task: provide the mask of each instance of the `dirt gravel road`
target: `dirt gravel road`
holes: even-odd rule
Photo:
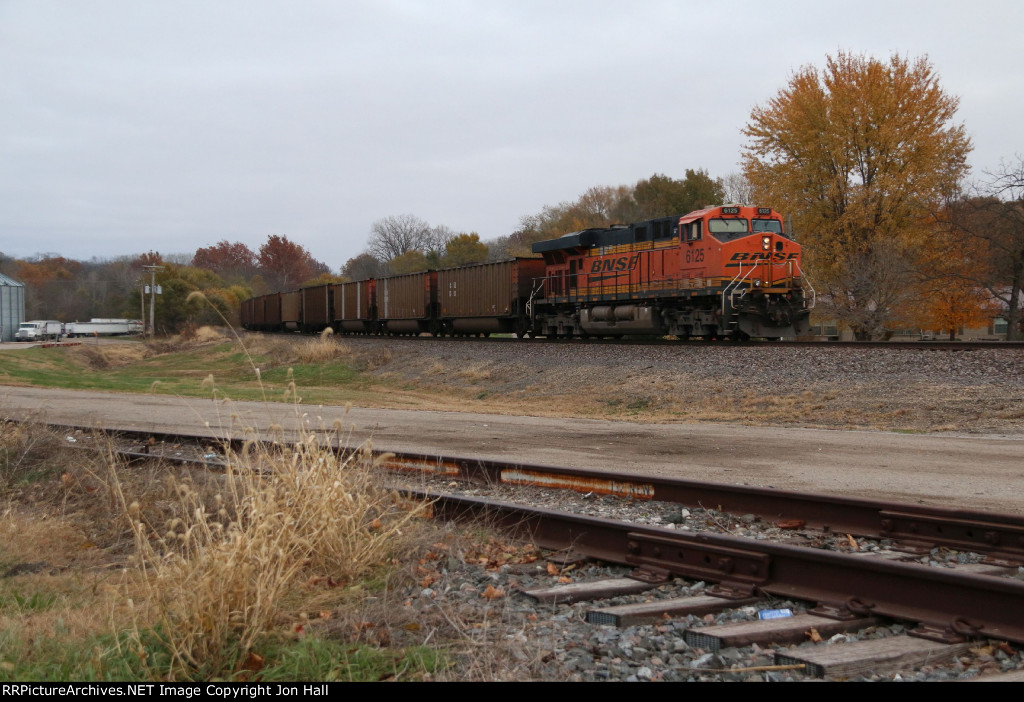
[[[90,426],[102,423],[111,428],[165,432],[209,430],[218,437],[250,425],[265,434],[273,424],[294,431],[301,423],[312,430],[341,420],[353,446],[369,439],[379,449],[635,472],[733,484],[743,484],[1016,513],[1024,513],[1024,436],[932,435],[749,426],[711,423],[648,424],[582,419],[563,419],[466,413],[353,408],[348,414],[339,407],[213,401],[152,395],[128,395],[7,386],[0,388],[0,416]]]

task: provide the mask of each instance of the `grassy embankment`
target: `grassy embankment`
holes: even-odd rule
[[[368,367],[369,360],[355,358],[346,347],[327,339],[304,339],[297,344],[294,340],[256,337],[244,348],[237,342],[210,331],[195,338],[153,343],[134,342],[95,345],[87,342],[79,346],[21,349],[0,353],[0,383],[74,389],[165,394],[189,397],[210,397],[210,377],[214,377],[219,395],[235,400],[282,400],[291,382],[301,387],[305,402],[344,404],[349,401],[357,401],[370,393],[370,385],[361,372]]]

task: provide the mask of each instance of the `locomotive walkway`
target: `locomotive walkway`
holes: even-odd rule
[[[103,428],[173,433],[209,430],[212,436],[241,435],[245,427],[253,427],[266,437],[274,424],[288,432],[303,424],[312,430],[341,421],[353,447],[371,438],[375,449],[428,454],[433,453],[570,467],[626,471],[688,479],[895,500],[1024,514],[1024,437],[926,435],[746,426],[731,424],[656,424],[404,410],[353,409],[346,414],[343,407],[245,402],[226,402],[152,395],[131,395],[9,386],[0,386],[0,416]]]

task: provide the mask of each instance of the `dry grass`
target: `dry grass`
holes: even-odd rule
[[[61,470],[67,461],[66,442],[53,432],[40,425],[33,423],[18,423],[4,421],[0,423],[0,497],[20,482],[40,475],[51,474]]]
[[[350,356],[351,352],[350,348],[343,344],[338,343],[333,337],[333,331],[328,327],[320,336],[314,339],[305,339],[297,344],[293,344],[293,362],[307,364],[321,364]]]
[[[471,365],[461,369],[456,372],[456,377],[466,382],[474,385],[492,379],[492,370],[489,363],[475,363]]]
[[[385,348],[377,348],[366,351],[362,351],[355,354],[355,367],[362,371],[370,372],[387,365],[391,363],[394,358],[392,351]]]
[[[145,346],[154,354],[170,353],[178,351],[185,351],[222,342],[236,338],[232,329],[221,327],[202,326],[197,328],[188,328],[180,334],[163,337],[148,338],[145,342]]]
[[[67,353],[69,357],[78,361],[82,366],[94,370],[104,370],[125,367],[149,357],[152,353],[152,349],[144,343],[133,343],[93,345],[89,344],[68,348]]]
[[[0,664],[24,671],[27,661],[43,659],[57,646],[74,649],[99,636],[135,632],[126,653],[143,679],[179,680],[233,675],[256,649],[295,639],[296,627],[327,614],[329,620],[363,621],[363,579],[410,581],[409,553],[435,539],[433,523],[423,519],[430,506],[408,501],[379,485],[368,448],[339,456],[330,445],[338,431],[306,432],[302,443],[290,450],[251,445],[229,455],[226,474],[190,473],[179,467],[158,464],[139,468],[117,464],[103,452],[69,455],[70,438],[79,446],[91,442],[83,433],[68,437],[34,425],[0,424],[0,454],[6,458],[6,487],[0,494],[0,576],[16,565],[17,579],[0,582]],[[358,627],[337,634],[357,643],[372,643]],[[380,632],[389,630],[387,618],[379,614]],[[3,606],[5,593],[22,604]],[[44,599],[37,608],[34,592]]]
[[[220,492],[212,493],[187,481],[174,481],[176,517],[159,510],[149,514],[142,504],[119,491],[120,503],[131,521],[140,565],[139,578],[159,634],[174,657],[168,677],[177,678],[234,668],[263,637],[283,626],[310,582],[354,582],[416,544],[414,522],[428,507],[407,502],[378,487],[372,476],[372,459],[366,450],[339,458],[329,447],[325,434],[308,433],[300,444],[276,457],[249,444],[246,451],[228,454],[228,469]]]
[[[353,360],[353,350],[347,345],[338,341],[329,327],[317,337],[262,334],[254,334],[246,336],[240,345],[249,357],[263,359],[262,366],[275,367],[302,364],[318,365],[338,360],[349,361]]]

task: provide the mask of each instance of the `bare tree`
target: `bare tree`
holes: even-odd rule
[[[439,225],[430,229],[429,234],[421,250],[434,262],[439,261],[445,254],[448,244],[460,236],[465,236],[465,234],[461,234],[446,225]]]
[[[909,319],[916,299],[914,288],[907,284],[913,274],[912,257],[894,241],[880,241],[869,252],[848,254],[838,265],[838,273],[834,282],[829,285],[823,307],[848,323],[857,340],[869,340],[885,337],[894,326],[904,323]]]
[[[755,203],[752,185],[743,173],[739,172],[735,172],[727,175],[721,179],[725,195],[724,202],[731,203],[748,205],[755,204],[764,204],[764,206],[772,206],[772,203]]]
[[[964,199],[954,204],[951,218],[955,231],[982,243],[988,252],[988,265],[982,271],[983,275],[977,282],[1005,307],[1008,326],[1007,340],[1016,340],[1022,337],[1021,307],[1024,296],[1024,156],[1017,155],[1014,163],[1002,163],[997,171],[987,172],[988,181],[979,188],[977,196]]]
[[[342,275],[346,276],[351,280],[356,281],[379,277],[386,273],[386,266],[378,259],[368,253],[363,253],[348,260],[341,269]]]
[[[378,260],[386,263],[411,250],[427,251],[433,249],[435,234],[428,222],[409,214],[381,218],[373,223],[367,248],[368,253]]]

